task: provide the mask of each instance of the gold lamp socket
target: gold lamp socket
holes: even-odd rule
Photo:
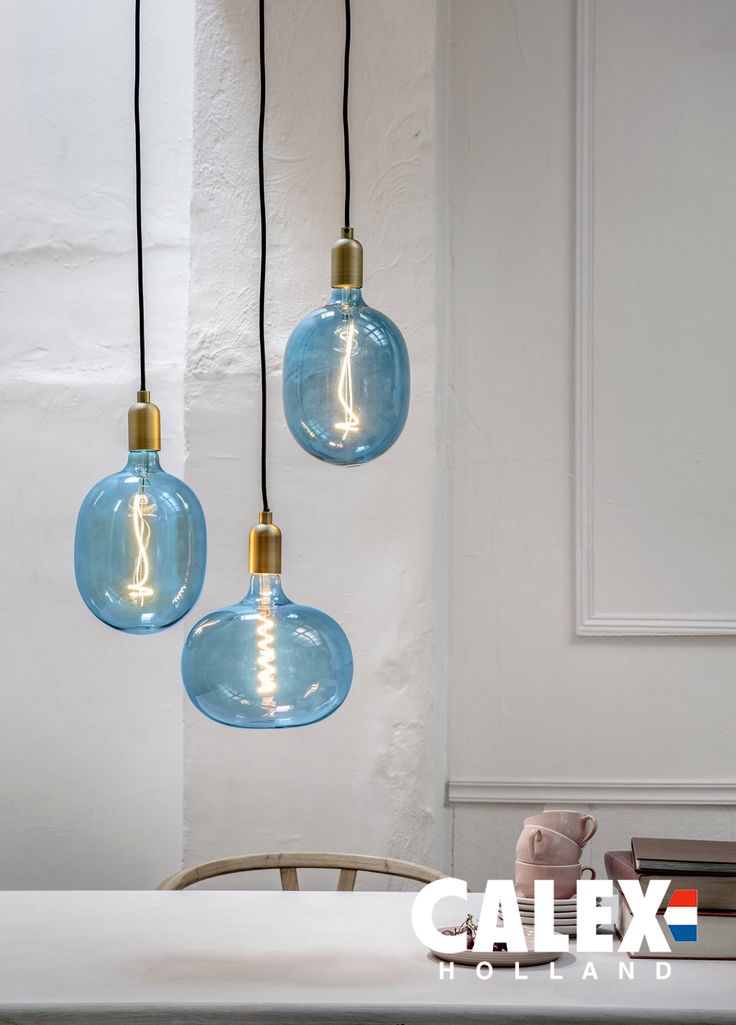
[[[143,450],[160,451],[160,412],[158,407],[150,401],[150,391],[146,390],[137,391],[137,401],[128,409],[128,425],[129,451]]]
[[[352,227],[342,227],[340,239],[334,243],[331,253],[331,280],[333,288],[363,288],[363,247],[354,237]]]
[[[281,547],[282,535],[280,529],[272,523],[272,512],[261,512],[259,516],[259,524],[250,530],[249,539],[249,574],[281,574]]]

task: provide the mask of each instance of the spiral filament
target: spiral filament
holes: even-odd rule
[[[276,677],[274,637],[274,621],[270,612],[271,591],[266,583],[262,581],[261,600],[258,615],[258,625],[256,629],[257,641],[257,663],[258,669],[257,678],[258,684],[257,689],[258,693],[263,699],[264,708],[275,710],[275,702],[273,695],[276,690]]]
[[[360,425],[360,421],[354,410],[353,401],[352,359],[354,350],[356,330],[353,318],[349,317],[343,329],[339,335],[344,344],[343,354],[338,384],[338,400],[344,412],[344,419],[334,424],[336,429],[343,432],[342,441],[346,440],[348,434],[357,430]]]
[[[146,599],[154,596],[154,589],[149,585],[150,569],[150,562],[148,554],[151,532],[150,525],[148,521],[154,514],[154,508],[144,491],[142,482],[133,499],[131,507],[131,512],[135,542],[137,546],[136,559],[133,574],[133,582],[128,585],[128,591],[132,600],[142,606]]]

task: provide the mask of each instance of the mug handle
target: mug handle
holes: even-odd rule
[[[536,859],[536,843],[543,840],[543,835],[540,829],[538,827],[528,835],[528,841],[529,861],[533,863]]]
[[[593,816],[588,814],[582,817],[581,822],[583,823],[590,822],[590,827],[589,829],[578,842],[581,847],[588,843],[596,832],[598,827],[597,819]]]
[[[591,880],[596,879],[596,871],[590,866],[582,866],[580,873],[580,878],[583,879],[583,873],[587,871],[591,873],[590,878]]]

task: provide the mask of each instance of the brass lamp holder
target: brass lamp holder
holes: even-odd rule
[[[153,451],[160,451],[160,409],[150,401],[150,391],[138,390],[137,395],[137,401],[128,409],[128,434],[130,451],[148,450]]]
[[[280,530],[272,521],[272,512],[259,513],[259,524],[250,530],[249,539],[249,574],[281,574],[281,549],[282,535]]]
[[[350,289],[363,287],[363,249],[361,244],[355,239],[352,227],[343,227],[341,230],[340,239],[334,243],[331,253],[331,279],[332,287]]]

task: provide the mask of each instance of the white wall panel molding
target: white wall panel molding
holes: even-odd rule
[[[448,784],[448,801],[449,805],[468,804],[499,804],[514,803],[574,805],[578,804],[665,805],[705,805],[736,806],[736,781],[600,781],[590,782],[579,780],[554,781],[498,780],[451,780]]]
[[[621,8],[604,0],[577,0],[576,375],[576,627],[579,635],[736,634],[736,615],[725,580],[732,568],[727,541],[731,482],[726,462],[730,417],[715,375],[733,373],[733,364],[717,338],[724,332],[719,268],[724,260],[718,226],[728,213],[717,211],[728,191],[720,174],[709,179],[709,189],[693,189],[690,213],[682,218],[682,194],[698,177],[683,155],[681,137],[696,133],[691,147],[705,153],[718,144],[720,107],[714,99],[725,80],[735,80],[707,48],[709,26],[721,16],[719,6],[678,0],[678,35],[655,45],[652,65],[666,70],[684,55],[701,69],[699,84],[686,91],[676,73],[650,89],[642,58],[658,15],[654,9]],[[634,94],[644,114],[628,129],[622,126]],[[701,351],[700,364],[714,367],[711,377],[693,370],[693,345]],[[666,223],[682,224],[681,246],[671,244]],[[610,157],[628,146],[630,174]],[[624,272],[630,255],[639,275]],[[679,318],[659,312],[677,304]],[[649,150],[642,139],[655,137],[657,150]],[[627,54],[619,64],[610,59],[613,51]],[[728,149],[727,161],[736,162],[736,150]],[[685,39],[688,24],[693,28],[692,43]],[[730,28],[736,32],[736,18],[729,18]],[[672,454],[681,446],[681,462]]]
[[[592,431],[592,352],[591,310],[592,292],[592,219],[593,53],[594,0],[577,0],[577,23],[576,139],[577,145],[575,270],[576,278],[576,397],[575,420],[576,476],[576,506],[577,633],[595,633],[598,625],[593,613],[592,558],[592,459],[591,455]]]

